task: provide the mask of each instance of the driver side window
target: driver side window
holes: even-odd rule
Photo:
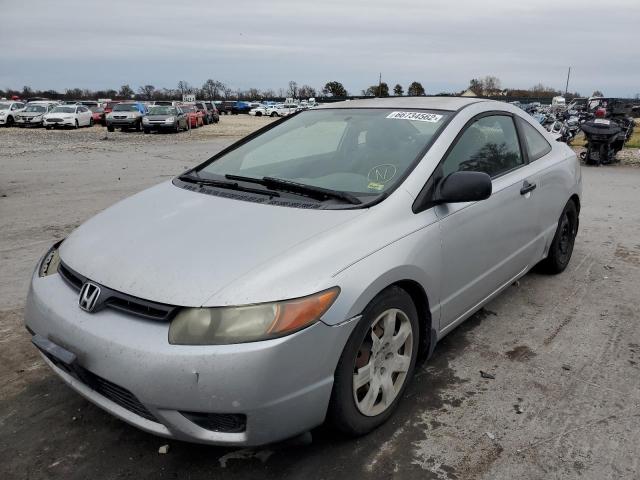
[[[474,171],[485,172],[493,178],[516,168],[524,164],[519,142],[514,123],[510,116],[502,115],[491,115],[479,119],[469,126],[460,137],[442,164],[443,175],[446,176],[456,171]]]

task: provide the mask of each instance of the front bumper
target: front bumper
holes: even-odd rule
[[[43,120],[44,125],[49,127],[64,126],[75,126],[75,122],[76,120],[72,118],[68,119],[60,119],[56,121],[52,121],[48,119]]]
[[[143,123],[143,128],[150,130],[171,130],[176,128],[176,122],[170,123],[156,123],[150,122],[152,123]]]
[[[20,118],[16,118],[15,123],[18,126],[42,126],[44,121],[40,118],[36,120],[30,119],[25,119],[18,117]]]
[[[140,119],[136,118],[129,118],[127,119],[107,119],[106,122],[107,126],[120,127],[131,127],[136,125],[140,123],[141,121]]]
[[[233,345],[211,346],[182,346],[168,344],[168,324],[146,320],[107,309],[89,315],[78,307],[78,294],[57,274],[42,278],[34,274],[25,309],[25,323],[31,332],[51,341],[76,355],[78,364],[93,375],[131,393],[152,415],[151,419],[142,416],[125,402],[114,401],[45,358],[53,370],[68,384],[87,399],[125,421],[145,431],[162,436],[200,443],[224,445],[258,445],[281,440],[311,429],[324,421],[333,384],[333,373],[343,348],[357,321],[357,317],[338,326],[328,326],[321,322],[287,337],[267,341]],[[243,431],[225,432],[203,428],[179,412],[246,415],[246,425]]]

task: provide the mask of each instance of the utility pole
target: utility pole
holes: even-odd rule
[[[381,71],[379,74],[379,78],[378,93],[377,97],[382,97],[381,92]]]
[[[571,67],[569,65],[568,71],[566,83],[565,92],[565,99],[566,97],[568,92],[568,88],[571,71]]]

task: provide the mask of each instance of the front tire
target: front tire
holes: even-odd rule
[[[107,131],[110,132],[114,132],[115,130],[115,128],[113,126],[109,125],[107,125]]]
[[[397,287],[390,287],[379,294],[365,309],[361,319],[348,340],[336,368],[328,415],[328,419],[335,428],[349,435],[356,436],[366,434],[384,423],[396,409],[414,371],[419,345],[419,324],[417,311],[411,297],[403,290]]]
[[[547,258],[540,262],[540,269],[546,273],[553,274],[558,274],[564,271],[569,263],[573,250],[578,227],[578,212],[574,200],[569,200],[564,209],[558,222],[558,226],[551,244]]]

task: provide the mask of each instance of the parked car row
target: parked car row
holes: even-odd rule
[[[219,122],[219,113],[214,102],[208,101],[185,102],[171,101],[144,102],[134,101],[109,101],[101,102],[88,100],[59,102],[43,99],[30,99],[26,101],[12,100],[0,100],[0,125],[9,126],[24,126],[43,127],[50,129],[57,127],[65,127],[76,128],[98,124],[105,126],[110,133],[117,128],[122,131],[133,130],[148,133],[155,131],[172,131],[176,132]]]

